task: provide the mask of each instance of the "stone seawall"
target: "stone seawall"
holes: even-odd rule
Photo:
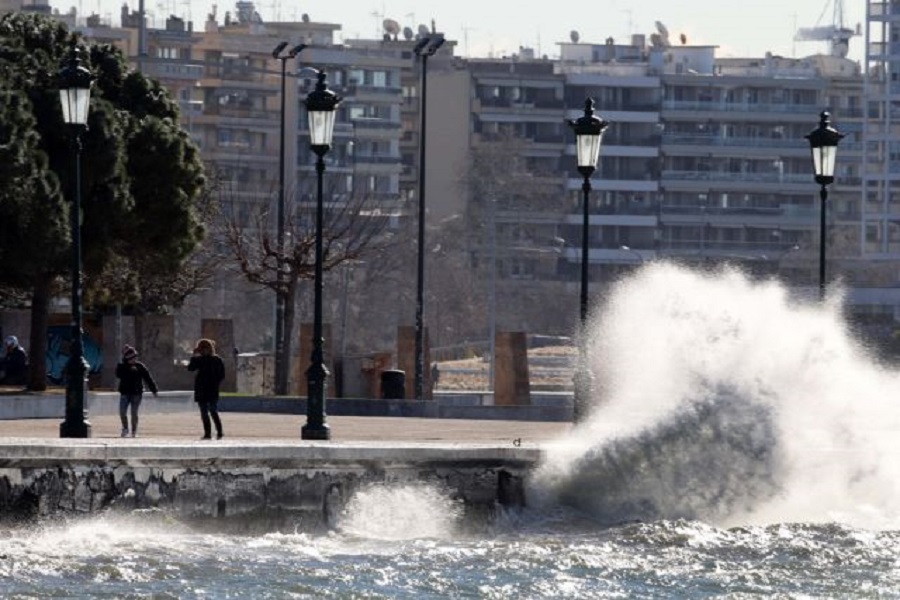
[[[355,492],[368,485],[425,485],[435,487],[461,503],[469,515],[487,516],[501,506],[521,506],[526,502],[523,481],[540,457],[539,449],[470,445],[384,444],[288,444],[164,443],[142,444],[81,440],[5,440],[0,443],[0,523],[37,520],[61,516],[84,515],[110,510],[160,509],[180,521],[221,530],[310,530],[329,526]]]

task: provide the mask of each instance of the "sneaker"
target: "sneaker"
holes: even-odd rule
[[[137,437],[137,433],[136,432],[132,432],[130,436],[131,438],[135,438]]]
[[[224,436],[224,434],[220,432],[220,433],[217,434],[217,440],[221,440]]]
[[[123,428],[121,431],[121,437],[128,437],[129,433],[128,429],[127,428]]]
[[[201,437],[200,440],[210,440],[211,438],[211,436],[205,435]]]

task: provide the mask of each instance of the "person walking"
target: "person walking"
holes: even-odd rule
[[[116,376],[119,380],[118,390],[120,394],[119,412],[122,426],[121,437],[129,437],[128,411],[130,407],[131,419],[130,437],[136,437],[138,428],[139,412],[145,383],[156,398],[158,394],[158,387],[146,366],[138,360],[138,353],[132,346],[126,345],[123,350],[122,360],[116,365]]]
[[[26,352],[20,345],[16,336],[10,335],[4,340],[5,350],[5,355],[0,361],[0,385],[23,386],[27,384],[28,362],[28,356]]]
[[[203,440],[211,439],[211,427],[210,418],[215,426],[218,440],[223,438],[223,430],[217,407],[220,385],[225,375],[224,361],[216,354],[215,343],[211,340],[203,338],[197,342],[187,367],[188,371],[196,371],[194,387],[194,400],[198,404],[204,431]]]

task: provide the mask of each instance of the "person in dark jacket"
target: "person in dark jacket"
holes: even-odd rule
[[[223,439],[223,430],[217,407],[220,385],[225,375],[224,361],[216,354],[214,341],[207,339],[200,339],[195,346],[192,356],[187,367],[189,371],[196,371],[194,387],[194,399],[198,404],[204,431],[203,440],[211,439],[211,419],[216,428],[217,439]]]
[[[155,398],[158,393],[157,385],[146,366],[141,362],[137,360],[138,353],[132,346],[126,345],[123,351],[122,361],[117,364],[116,371],[116,376],[119,380],[118,390],[120,394],[119,412],[122,425],[121,437],[129,437],[129,427],[127,415],[130,406],[131,424],[130,437],[136,437],[138,428],[138,415],[144,389],[145,382]]]
[[[24,349],[19,345],[17,337],[10,335],[5,340],[5,355],[0,361],[0,385],[9,385],[22,386],[27,385],[28,357]]]

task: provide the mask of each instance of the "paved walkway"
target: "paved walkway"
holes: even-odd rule
[[[571,423],[553,422],[407,418],[409,417],[364,417],[328,416],[332,442],[348,441],[476,443],[505,445],[513,443],[527,445],[554,441],[566,435],[572,427]],[[300,440],[300,430],[307,420],[304,415],[263,414],[257,413],[221,413],[226,441]],[[199,413],[149,413],[140,415],[139,438],[147,442],[171,440],[197,439],[203,434]],[[44,419],[0,420],[0,437],[31,438],[58,438],[61,419]],[[98,415],[89,418],[92,428],[92,438],[119,439],[121,426],[117,415]]]

